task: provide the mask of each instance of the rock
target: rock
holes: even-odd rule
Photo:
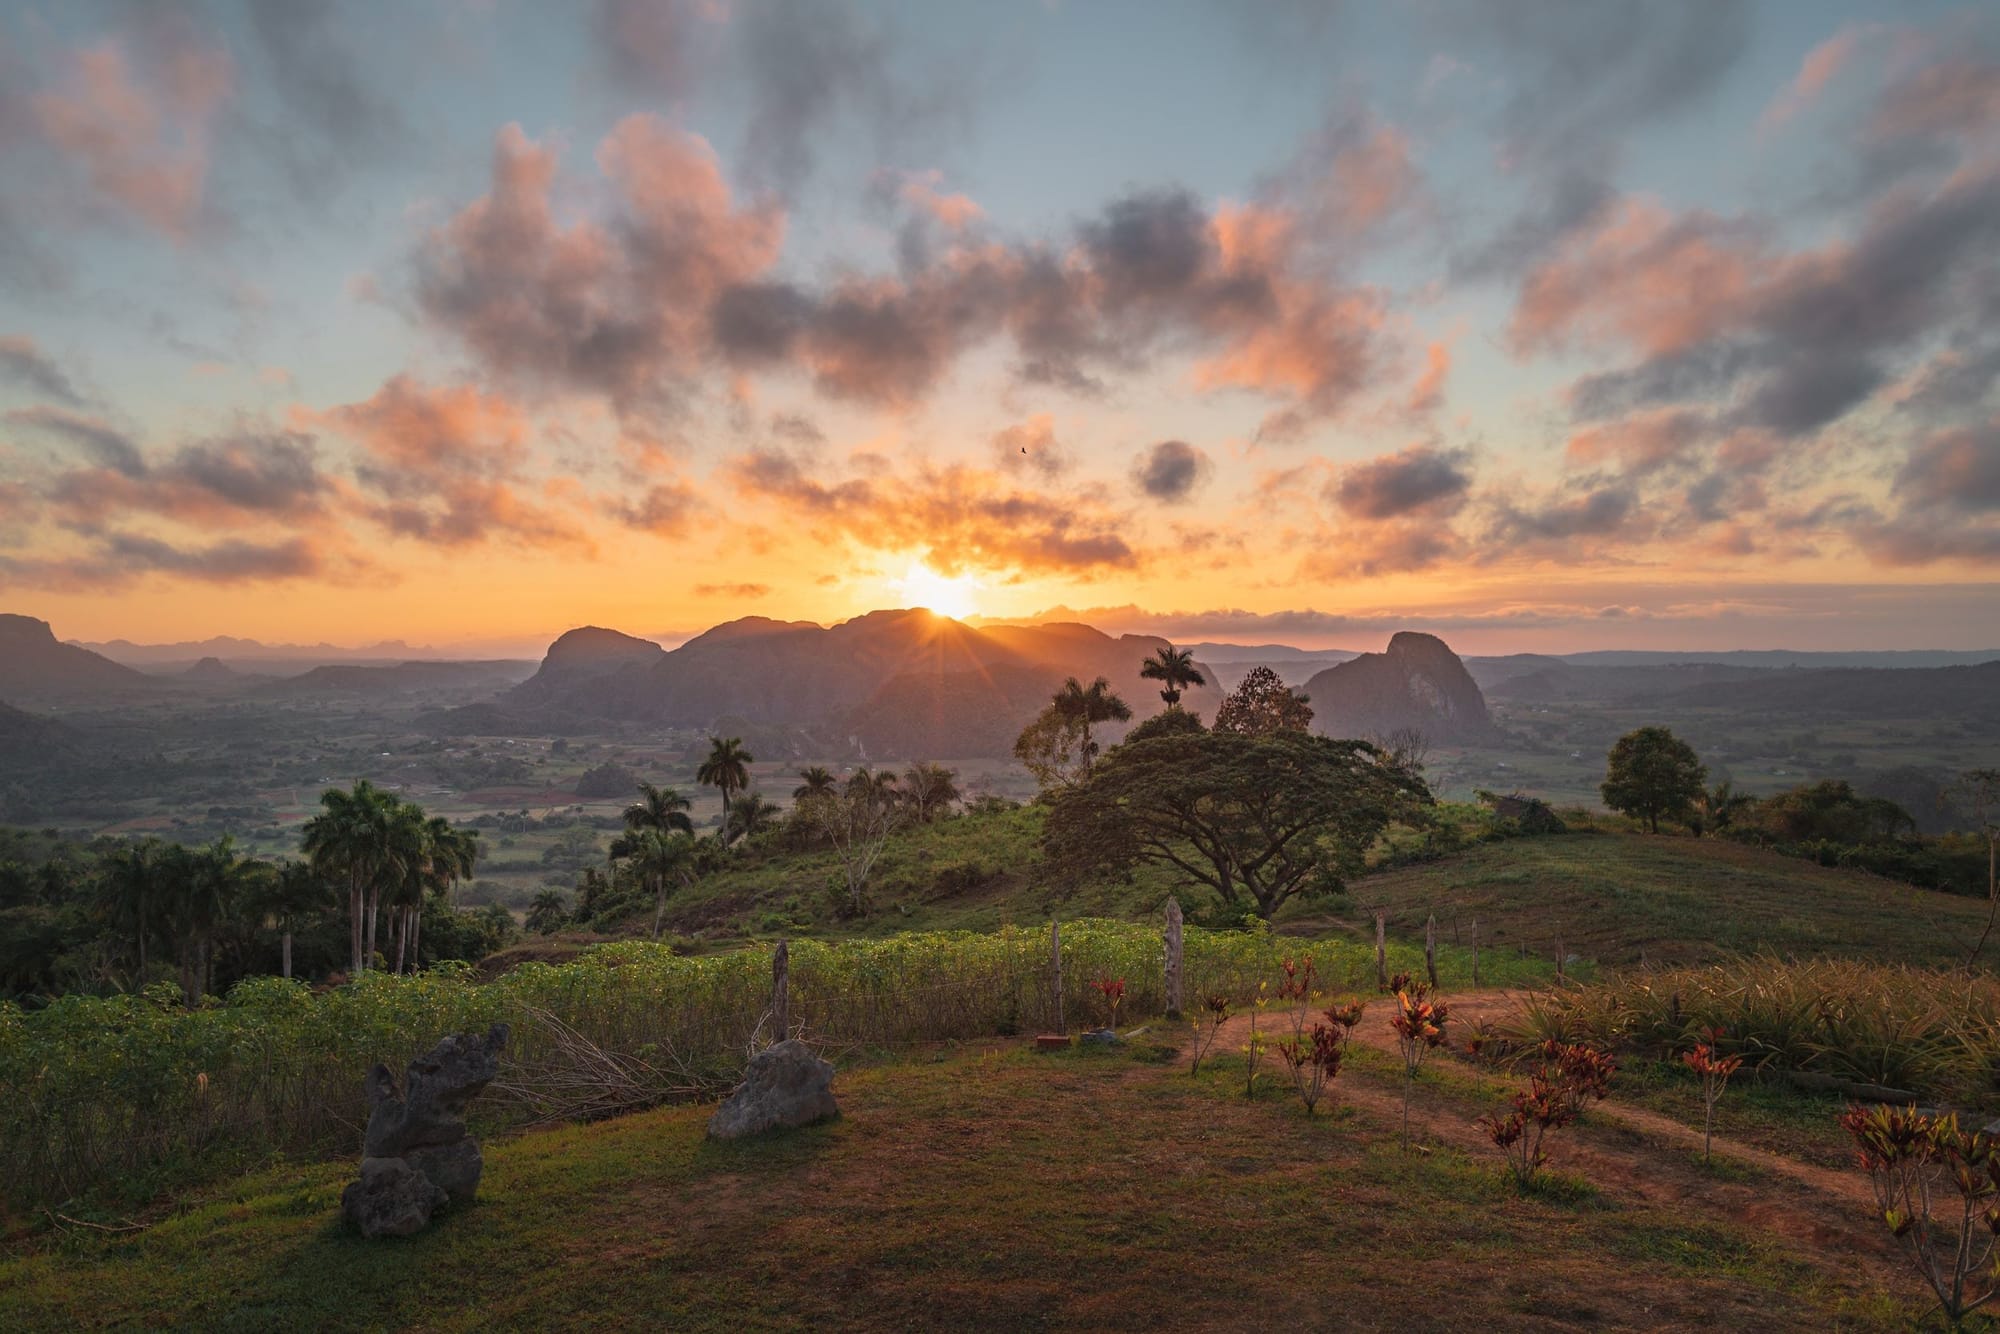
[[[751,1059],[743,1082],[723,1101],[709,1122],[708,1135],[717,1139],[733,1139],[778,1128],[802,1126],[839,1115],[839,1108],[830,1088],[835,1068],[798,1039],[787,1039],[763,1050]]]
[[[369,1073],[366,1087],[371,1106],[360,1178],[342,1194],[342,1216],[366,1236],[407,1235],[425,1226],[438,1208],[472,1203],[484,1164],[477,1142],[467,1135],[464,1116],[467,1105],[498,1073],[498,1056],[508,1038],[508,1026],[496,1023],[485,1036],[452,1034],[408,1066],[401,1093],[388,1066],[378,1064]]]
[[[342,1194],[342,1217],[365,1237],[406,1236],[417,1232],[428,1223],[434,1211],[448,1202],[446,1192],[401,1158],[363,1158],[359,1179],[348,1186]]]
[[[1452,743],[1490,740],[1495,733],[1482,692],[1456,654],[1439,637],[1407,631],[1394,634],[1385,653],[1363,655],[1315,674],[1303,688],[1314,711],[1314,732],[1333,737],[1386,737],[1399,729],[1414,728],[1434,742]]]

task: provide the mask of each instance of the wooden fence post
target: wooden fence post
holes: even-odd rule
[[[1559,928],[1556,938],[1556,980],[1559,985],[1566,984],[1566,952],[1562,936]]]
[[[1165,962],[1166,1018],[1177,1021],[1182,1017],[1183,1001],[1182,963],[1183,953],[1183,914],[1177,898],[1170,897],[1165,909]]]
[[[1436,965],[1436,924],[1435,915],[1431,914],[1427,920],[1425,936],[1425,959],[1427,976],[1432,990],[1439,988]]]
[[[1384,911],[1378,909],[1375,913],[1376,941],[1376,958],[1379,990],[1386,991],[1388,987],[1388,976],[1386,968],[1386,917]]]
[[[1477,988],[1480,984],[1478,934],[1478,921],[1476,917],[1471,922],[1471,965],[1473,986]]]
[[[1063,985],[1059,922],[1052,917],[1051,928],[1051,988],[1054,1010],[1055,1031],[1057,1035],[1066,1035],[1066,1023],[1063,1008]]]
[[[789,956],[787,940],[782,938],[778,942],[772,958],[773,981],[772,1004],[777,1041],[786,1041],[790,1036]]]

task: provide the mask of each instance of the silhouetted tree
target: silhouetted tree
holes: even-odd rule
[[[1657,835],[1661,818],[1687,821],[1704,792],[1706,770],[1692,748],[1665,727],[1647,726],[1620,737],[1608,754],[1607,776],[1599,789],[1608,808],[1647,821],[1650,831]]]
[[[1252,668],[1219,708],[1213,731],[1252,736],[1268,736],[1282,731],[1309,732],[1313,716],[1307,697],[1285,685],[1275,671],[1262,665]]]
[[[731,795],[746,788],[749,780],[748,767],[755,758],[745,750],[740,738],[711,738],[710,753],[697,772],[697,781],[705,785],[717,787],[722,795],[724,822],[726,829]]]
[[[1169,645],[1159,649],[1143,663],[1139,673],[1142,678],[1163,682],[1161,697],[1170,709],[1178,708],[1185,687],[1206,685],[1205,677],[1194,665],[1191,650],[1178,649]]]
[[[1087,688],[1075,677],[1069,677],[1051,701],[1057,713],[1078,726],[1081,732],[1080,750],[1083,774],[1087,779],[1099,749],[1090,732],[1092,726],[1100,723],[1129,720],[1132,715],[1130,707],[1114,692],[1107,678],[1099,676]]]

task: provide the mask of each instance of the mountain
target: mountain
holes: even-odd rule
[[[180,673],[181,678],[191,682],[213,684],[226,684],[240,680],[242,674],[229,667],[219,657],[209,656],[203,658]]]
[[[14,769],[43,770],[54,760],[66,758],[80,746],[81,738],[75,730],[63,724],[37,716],[0,702],[0,774]]]
[[[259,685],[252,693],[269,698],[291,698],[335,695],[380,697],[409,694],[421,691],[470,691],[503,689],[519,683],[529,670],[527,662],[503,661],[486,662],[408,662],[390,666],[371,666],[340,664],[318,666],[306,672]]]
[[[156,691],[158,687],[143,674],[89,650],[56,641],[49,623],[24,615],[0,614],[0,696],[75,696]]]
[[[1495,734],[1481,690],[1458,657],[1442,640],[1427,633],[1396,632],[1384,653],[1365,654],[1317,673],[1304,687],[1314,712],[1314,728],[1321,734],[1340,737],[1385,737],[1400,728],[1417,728],[1432,741],[1450,744],[1490,740]]]
[[[1067,676],[1106,676],[1141,718],[1162,710],[1156,683],[1141,681],[1139,665],[1167,641],[1149,636],[1111,636],[1081,624],[971,626],[919,609],[874,612],[829,627],[752,617],[721,624],[669,652],[648,641],[594,628],[569,632],[557,640],[534,677],[500,697],[508,714],[525,720],[555,718],[700,729],[728,717],[749,723],[830,728],[857,741],[872,757],[953,758],[1009,754],[1014,738]],[[1213,685],[1189,692],[1186,704],[1213,714],[1221,694]]]
[[[1362,656],[1357,652],[1343,649],[1308,650],[1280,644],[1244,645],[1229,643],[1199,642],[1179,646],[1192,652],[1201,660],[1219,665],[1240,663],[1268,665],[1297,662],[1310,662],[1330,665]]]
[[[1554,664],[1489,681],[1479,669],[1474,672],[1491,699],[1527,703],[1574,702],[1619,703],[1652,701],[1679,695],[1685,699],[1718,686],[1769,679],[1775,674],[1771,668],[1700,662],[1637,666],[1579,666],[1557,660]]]
[[[205,640],[160,644],[139,644],[122,638],[100,643],[73,641],[79,646],[121,663],[137,667],[176,666],[212,658],[227,662],[276,662],[299,661],[310,663],[361,660],[377,662],[408,660],[429,650],[414,649],[401,641],[386,641],[372,646],[351,648],[322,643],[315,645],[265,644],[257,640],[218,635]]]
[[[2000,721],[2000,660],[1977,665],[1924,668],[1851,668],[1764,670],[1753,679],[1713,685],[1664,696],[1662,706],[1698,706],[1770,716],[1849,716],[1873,719],[1932,719],[1963,724]]]

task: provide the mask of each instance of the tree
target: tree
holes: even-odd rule
[[[1024,728],[1017,738],[1013,750],[1014,756],[1034,775],[1041,790],[1068,788],[1081,781],[1085,775],[1084,749],[1086,730],[1081,720],[1066,714],[1058,704],[1052,703]]]
[[[1957,784],[1958,789],[1971,803],[1979,834],[1988,845],[1989,915],[1984,928],[1967,959],[1967,971],[1971,970],[1993,928],[1995,915],[2000,913],[2000,878],[1996,878],[1996,872],[2000,872],[2000,769],[1979,769],[1966,772]]]
[[[1700,801],[1701,824],[1704,829],[1718,833],[1731,827],[1743,812],[1756,804],[1756,797],[1734,789],[1733,780],[1726,779],[1713,788],[1705,792]]]
[[[158,924],[158,914],[166,892],[165,844],[151,837],[120,847],[105,858],[100,891],[114,928],[128,934],[135,946],[138,978],[143,982],[148,964],[148,944]]]
[[[399,802],[364,779],[357,781],[350,792],[331,788],[320,795],[321,812],[305,824],[301,845],[304,855],[323,873],[344,879],[349,888],[351,968],[356,975],[366,969],[371,956],[364,953],[367,899],[389,856],[391,814]]]
[[[567,898],[560,889],[548,888],[539,892],[532,901],[525,915],[525,926],[539,935],[549,935],[567,923],[569,916]]]
[[[1285,731],[1304,733],[1309,731],[1313,716],[1307,697],[1289,688],[1271,668],[1260,665],[1252,668],[1219,708],[1214,725],[1215,732],[1255,736],[1266,736]]]
[[[267,864],[244,859],[227,836],[199,850],[175,847],[169,862],[174,865],[173,892],[168,911],[186,1004],[197,1005],[212,983],[214,938],[219,928],[230,920],[239,905],[255,892],[259,878],[270,872]]]
[[[1161,697],[1169,709],[1178,709],[1183,689],[1190,686],[1204,686],[1207,680],[1194,665],[1191,650],[1178,649],[1168,645],[1159,649],[1141,665],[1140,675],[1143,679],[1156,680],[1162,683]]]
[[[333,887],[327,876],[306,860],[286,859],[278,863],[276,870],[263,887],[259,905],[263,913],[274,922],[281,935],[281,975],[289,980],[292,976],[292,947],[294,934],[299,927],[336,907]]]
[[[674,789],[658,787],[648,782],[642,782],[637,785],[639,800],[627,806],[622,813],[627,830],[654,828],[669,832],[677,830],[693,834],[693,825],[688,813],[691,803]]]
[[[769,827],[780,813],[780,807],[753,790],[745,793],[728,813],[722,833],[725,843],[747,838]]]
[[[1694,804],[1703,797],[1706,771],[1693,749],[1665,727],[1647,726],[1620,737],[1608,754],[1607,777],[1599,789],[1608,808],[1647,821],[1650,831],[1657,835],[1661,818],[1685,821],[1692,815]]]
[[[1263,735],[1201,731],[1175,732],[1127,742],[1111,751],[1089,780],[1057,796],[1045,826],[1042,845],[1052,867],[1072,882],[1094,875],[1124,873],[1140,862],[1173,867],[1233,905],[1248,897],[1265,918],[1295,894],[1338,892],[1344,877],[1360,870],[1364,851],[1390,822],[1415,817],[1433,801],[1425,784],[1366,741],[1328,739],[1289,729]]]
[[[957,772],[936,764],[926,762],[911,765],[904,773],[904,800],[909,804],[913,818],[920,823],[929,823],[946,813],[951,804],[960,800],[961,795],[956,784]]]
[[[907,819],[911,807],[900,798],[893,772],[869,770],[865,767],[856,771],[837,794],[815,797],[800,805],[829,841],[840,858],[850,913],[858,916],[866,909],[866,883],[890,835]]]
[[[811,766],[799,772],[801,783],[792,793],[794,801],[803,801],[813,797],[830,794],[837,789],[837,778],[823,766]]]
[[[1100,748],[1091,738],[1090,727],[1100,723],[1129,720],[1132,716],[1131,709],[1113,690],[1107,678],[1099,675],[1087,688],[1075,677],[1069,677],[1051,701],[1057,713],[1077,726],[1081,733],[1080,755],[1083,775],[1087,778]]]
[[[722,795],[724,822],[726,829],[731,794],[747,787],[749,779],[748,768],[755,758],[745,750],[740,738],[711,738],[711,752],[697,772],[697,781],[705,785],[717,787]]]
[[[694,857],[696,840],[692,835],[677,831],[671,833],[657,828],[649,828],[638,832],[625,850],[625,859],[642,883],[654,896],[656,907],[653,936],[656,940],[660,933],[669,883],[684,876]]]

